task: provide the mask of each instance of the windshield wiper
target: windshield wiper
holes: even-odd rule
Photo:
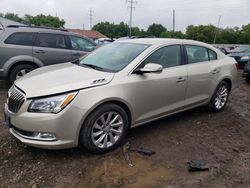
[[[81,64],[81,66],[89,67],[93,69],[98,70],[105,71],[105,69],[96,65],[90,64]]]

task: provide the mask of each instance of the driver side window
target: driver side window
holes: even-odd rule
[[[176,66],[181,65],[181,49],[180,45],[170,45],[172,46],[167,46],[159,49],[151,54],[144,62],[143,65],[145,66],[146,64],[153,63],[159,64],[163,66],[163,68],[173,67]]]

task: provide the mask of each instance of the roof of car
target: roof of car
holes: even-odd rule
[[[174,44],[181,43],[197,45],[201,45],[205,46],[209,44],[207,44],[202,42],[192,40],[182,39],[178,39],[162,38],[140,38],[136,39],[130,39],[118,41],[119,42],[125,42],[141,44],[158,45],[170,44]]]

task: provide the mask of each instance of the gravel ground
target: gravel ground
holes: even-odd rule
[[[188,187],[192,188],[209,187],[213,188],[250,187],[250,103],[250,85],[246,84],[239,76],[239,83],[237,87],[231,95],[229,105],[223,112],[215,114],[208,113],[204,108],[198,108],[136,128],[130,131],[127,139],[133,147],[143,146],[144,148],[152,150],[156,152],[153,156],[145,156],[129,151],[125,151],[123,146],[114,151],[103,155],[93,155],[88,153],[81,148],[66,150],[54,151],[42,150],[29,147],[21,143],[10,135],[4,124],[3,114],[0,117],[0,187],[88,187],[102,187],[106,188],[111,187],[144,187],[171,188]],[[208,161],[209,171],[199,172],[189,172],[187,169],[187,161],[201,159]],[[3,106],[6,98],[7,86],[5,82],[0,82],[0,106]],[[129,165],[127,158],[128,156],[133,166]],[[0,114],[4,113],[1,107]]]

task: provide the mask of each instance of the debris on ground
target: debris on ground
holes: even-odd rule
[[[191,171],[205,171],[209,170],[209,168],[206,161],[204,160],[192,160],[188,162],[188,170]]]
[[[127,164],[132,167],[135,165],[133,165],[131,160],[130,159],[129,154],[130,144],[128,141],[123,147],[123,153],[125,160],[129,163]]]
[[[150,156],[156,153],[157,152],[147,149],[146,149],[142,147],[131,147],[130,143],[128,141],[123,147],[123,152],[125,160],[128,161],[129,166],[135,166],[131,163],[133,162],[131,161],[129,156],[129,152],[133,152],[143,155]]]
[[[155,152],[151,150],[146,149],[142,147],[134,147],[136,148],[131,148],[129,149],[130,151],[138,153],[144,155],[150,156],[156,153],[157,152]]]

